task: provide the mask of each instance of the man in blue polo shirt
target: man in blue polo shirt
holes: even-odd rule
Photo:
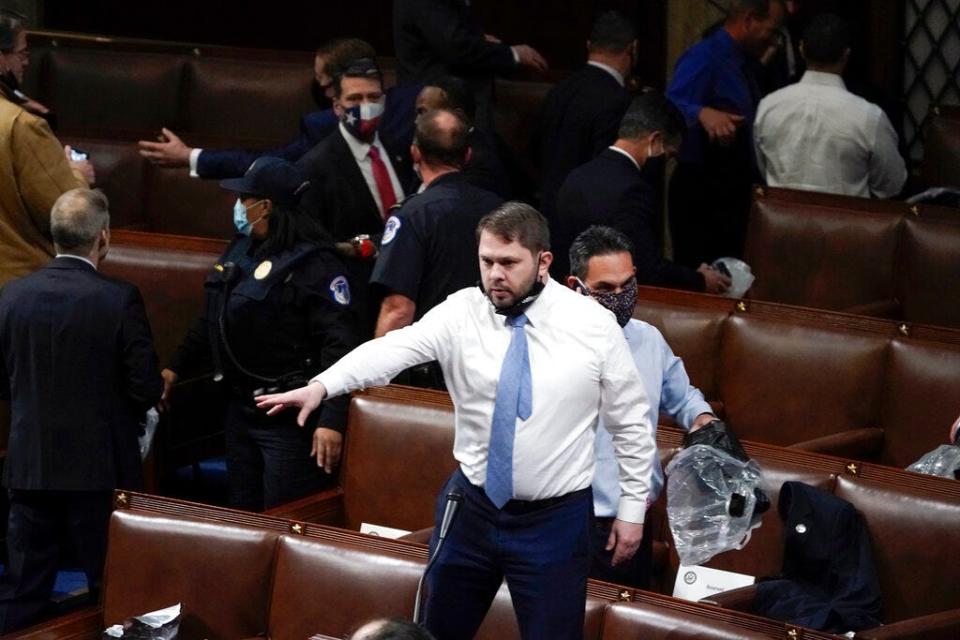
[[[782,0],[734,0],[724,25],[685,52],[677,63],[667,95],[682,112],[687,122],[688,130],[669,189],[669,215],[675,262],[693,268],[725,256],[742,257],[751,185],[758,176],[753,153],[752,125],[761,94],[757,76],[761,57],[774,45],[776,31],[786,15]]]

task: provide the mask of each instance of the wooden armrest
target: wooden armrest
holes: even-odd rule
[[[886,299],[853,306],[843,309],[843,312],[851,314],[877,317],[888,318],[894,318],[898,317],[900,310],[900,303],[895,299]]]
[[[425,528],[407,534],[398,538],[401,540],[424,544],[429,544],[431,538],[434,530],[433,526]]]
[[[945,611],[896,622],[862,632],[858,632],[855,637],[870,640],[953,640],[960,637],[960,608]]]
[[[2,636],[6,639],[39,640],[99,640],[104,629],[102,623],[102,610],[97,606],[91,606],[22,630]]]
[[[700,600],[699,602],[748,613],[752,611],[757,589],[757,585],[748,585],[748,586],[719,593]]]
[[[346,520],[343,503],[343,490],[339,486],[304,498],[275,507],[264,512],[267,515],[305,522],[341,527],[345,526]]]
[[[876,457],[881,451],[884,441],[884,430],[877,428],[864,428],[844,431],[793,444],[789,447],[812,452],[859,459]]]

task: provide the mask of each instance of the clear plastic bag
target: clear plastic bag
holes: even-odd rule
[[[762,524],[760,514],[755,512],[757,501],[755,490],[761,485],[761,472],[759,466],[753,460],[741,461],[722,451],[708,445],[694,445],[677,453],[667,466],[667,514],[677,553],[683,565],[689,566],[702,564],[721,552],[743,548],[749,540],[751,531]]]
[[[960,445],[942,445],[935,449],[925,454],[916,462],[907,467],[907,471],[951,479],[957,479],[960,472]]]
[[[711,265],[730,277],[732,282],[730,286],[724,295],[733,298],[741,298],[750,288],[755,280],[755,278],[749,265],[739,259],[730,257],[716,259]]]
[[[127,619],[123,624],[114,625],[106,629],[102,635],[102,640],[174,640],[178,634],[182,611],[181,604],[176,605]]]

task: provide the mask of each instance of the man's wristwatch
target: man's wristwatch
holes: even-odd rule
[[[368,234],[359,234],[350,239],[350,244],[352,245],[357,256],[364,259],[377,257],[378,251],[377,247]]]

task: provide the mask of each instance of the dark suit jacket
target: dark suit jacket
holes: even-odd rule
[[[514,68],[515,64],[511,49],[507,44],[486,42],[482,30],[473,17],[469,4],[463,0],[395,0],[393,4],[393,37],[397,60],[398,79],[401,84],[433,81],[444,75],[452,74],[468,79],[489,78],[496,73],[504,72]]]
[[[316,217],[336,241],[342,241],[359,234],[379,235],[383,232],[384,220],[369,189],[358,164],[340,130],[336,128],[333,133],[301,158],[297,163],[312,184],[302,198],[301,208]],[[408,147],[401,147],[381,135],[381,142],[388,152],[392,166],[405,193],[412,193],[413,171]],[[403,194],[396,194],[398,202],[403,199]]]
[[[566,277],[569,267],[568,251],[575,237],[589,226],[598,224],[612,227],[625,233],[634,243],[634,258],[639,283],[699,290],[704,288],[704,277],[694,270],[674,264],[663,257],[663,223],[654,190],[648,180],[625,155],[607,148],[598,157],[573,171],[565,181],[559,192],[556,224],[555,261],[557,269],[552,272],[558,278]]]
[[[301,118],[298,135],[283,146],[266,150],[220,149],[204,149],[199,155],[197,162],[197,173],[202,178],[218,179],[241,176],[256,159],[262,156],[280,157],[294,163],[338,128],[338,119],[331,108],[311,112]],[[380,126],[381,136],[397,142],[398,146],[409,147],[413,139],[415,115],[415,103],[422,86],[418,84],[401,87],[392,87],[386,91],[385,107]]]
[[[778,578],[758,582],[753,613],[814,629],[840,633],[877,627],[881,624],[882,596],[876,571],[869,534],[862,517],[849,502],[824,490],[792,480],[782,485],[778,509],[784,524],[784,557],[782,575]]]
[[[12,421],[4,478],[7,488],[30,490],[111,490],[118,487],[137,487],[141,482],[141,466],[137,440],[142,413],[159,400],[163,385],[142,298],[134,285],[100,275],[89,265],[73,258],[57,258],[39,271],[7,284],[0,294],[0,388],[12,398]]]
[[[468,140],[471,150],[471,157],[464,169],[463,173],[471,184],[496,194],[505,200],[511,198],[514,190],[511,185],[505,166],[500,157],[495,137],[477,128],[473,128],[470,132]]]
[[[549,220],[554,216],[556,195],[564,181],[572,170],[592,159],[616,140],[620,122],[629,104],[629,93],[606,71],[591,65],[586,66],[550,90],[545,100],[535,135],[534,148],[539,150],[539,160],[542,176],[542,207]]]
[[[358,234],[369,234],[378,242],[384,231],[384,220],[342,132],[338,129],[297,162],[312,184],[301,199],[301,209],[317,218],[336,241],[347,240]],[[372,337],[380,302],[370,296],[368,284],[373,266],[372,260],[346,259],[354,306],[359,318],[358,336],[363,339]],[[398,150],[397,145],[381,137],[381,141],[389,153],[391,163],[406,194],[413,193],[414,178],[408,146]],[[397,194],[398,202],[402,201],[404,194]]]

